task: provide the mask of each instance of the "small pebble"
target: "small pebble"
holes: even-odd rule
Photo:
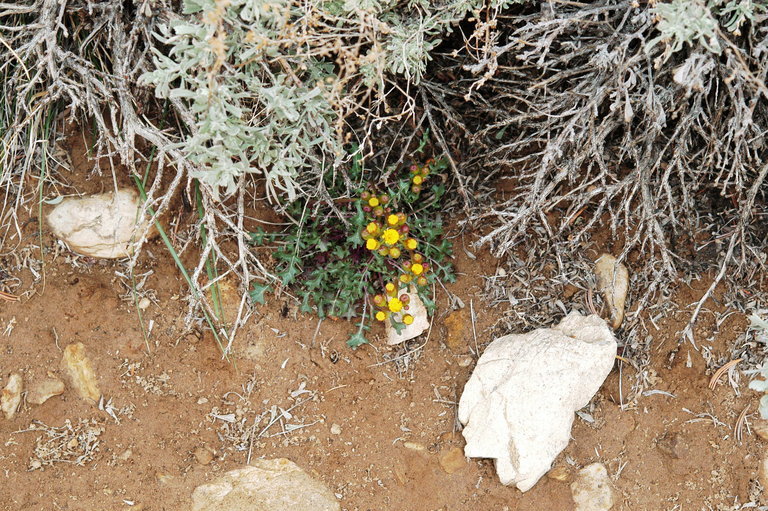
[[[764,440],[768,440],[768,420],[759,419],[754,421],[752,425],[752,429],[758,437]]]
[[[474,359],[471,355],[464,355],[459,357],[457,363],[460,367],[464,368],[468,367],[472,364]]]
[[[144,310],[145,310],[151,305],[151,301],[147,298],[143,297],[139,300],[138,305],[139,309]]]
[[[65,386],[63,382],[56,378],[50,378],[33,384],[26,397],[28,403],[36,405],[40,405],[49,399],[54,396],[60,395],[65,391]]]
[[[558,466],[553,468],[547,473],[547,477],[551,479],[563,482],[567,481],[570,477],[570,472],[566,467],[562,466]]]
[[[5,416],[9,420],[13,418],[19,406],[21,399],[21,394],[23,390],[23,383],[22,376],[18,373],[14,373],[10,375],[7,384],[0,394],[0,406]]]
[[[202,405],[208,403],[208,399],[204,397],[200,397],[197,401],[198,406],[199,405]]]
[[[610,480],[605,466],[600,463],[594,463],[585,467],[578,472],[575,480],[570,486],[573,499],[576,505],[574,511],[606,511],[612,508],[614,504],[614,498]]]
[[[340,435],[341,433],[341,428],[338,424],[334,423],[330,428],[330,430],[331,434],[336,435]]]
[[[198,463],[202,465],[209,465],[214,458],[214,453],[207,447],[200,446],[194,449],[193,455]]]
[[[441,467],[447,474],[452,474],[464,468],[468,464],[462,448],[458,447],[454,447],[441,454],[439,461]]]
[[[422,444],[416,442],[412,442],[408,441],[403,444],[405,448],[416,451],[424,452],[426,451],[426,447]]]

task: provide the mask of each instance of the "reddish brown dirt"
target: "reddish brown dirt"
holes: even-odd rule
[[[155,270],[144,286],[155,291],[156,301],[143,314],[144,325],[154,322],[147,354],[134,303],[120,298],[126,291],[114,273],[122,268],[115,262],[82,261],[79,268],[67,263],[66,254],[45,261],[45,284],[34,284],[31,272],[20,272],[22,301],[0,303],[0,386],[12,372],[20,372],[27,384],[51,375],[61,377],[62,350],[68,343],[83,342],[93,361],[102,393],[120,411],[119,423],[69,390],[39,406],[24,403],[13,420],[0,419],[0,510],[189,510],[191,492],[198,485],[245,464],[248,457],[287,457],[323,481],[340,499],[344,510],[476,511],[481,510],[573,510],[569,481],[577,468],[599,460],[615,478],[618,510],[727,509],[755,498],[757,464],[763,447],[755,436],[746,433],[741,443],[734,438],[735,419],[748,403],[756,410],[757,396],[741,382],[741,397],[723,382],[713,391],[707,388],[710,376],[699,353],[685,344],[669,368],[668,357],[687,318],[685,311],[660,323],[652,341],[651,388],[676,394],[674,398],[659,393],[641,397],[636,408],[621,410],[620,403],[636,379],[632,367],[615,368],[592,403],[593,425],[576,418],[570,444],[554,464],[568,472],[565,482],[545,477],[528,493],[500,485],[489,461],[473,460],[449,475],[439,461],[452,447],[463,447],[462,435],[454,433],[456,402],[473,367],[459,366],[475,342],[467,312],[448,312],[444,293],[438,293],[439,311],[419,357],[403,373],[381,357],[388,350],[379,331],[375,343],[354,351],[344,345],[352,325],[298,314],[285,300],[269,297],[237,335],[234,363],[223,361],[210,334],[199,335],[184,328],[186,289],[163,245],[152,241],[137,272]],[[94,459],[81,466],[62,462],[29,472],[38,431],[26,431],[35,420],[53,427],[91,417],[104,428]],[[477,343],[491,341],[490,329],[503,310],[489,308],[480,296],[484,274],[492,274],[498,262],[485,252],[472,261],[459,249],[456,266],[460,279],[447,287],[477,312]],[[211,413],[248,421],[276,406],[288,409],[311,394],[290,395],[303,387],[317,396],[292,409],[289,423],[309,425],[283,435],[277,423],[261,438],[243,447],[223,428],[228,424]],[[720,327],[710,349],[716,357],[727,357],[728,349],[747,326],[744,317],[734,314]],[[673,298],[683,308],[703,294],[707,283],[702,281],[689,288],[683,286]],[[709,337],[715,324],[708,315],[699,324],[698,338]],[[721,427],[708,420],[690,421],[706,411],[726,425]],[[27,234],[34,243],[34,225]]]
[[[60,375],[61,348],[70,342],[83,342],[94,362],[102,392],[117,408],[136,407],[120,416],[120,424],[70,391],[39,406],[24,405],[13,420],[0,419],[0,504],[3,509],[136,509],[123,501],[134,501],[147,510],[188,509],[194,487],[247,461],[248,451],[236,451],[232,441],[218,438],[223,421],[210,419],[210,412],[240,414],[249,419],[275,405],[288,409],[295,401],[288,397],[303,384],[318,397],[294,409],[295,423],[315,424],[287,435],[260,439],[251,446],[252,457],[287,457],[314,474],[340,496],[344,510],[386,510],[569,509],[573,507],[567,482],[544,478],[527,494],[499,485],[489,461],[473,461],[449,476],[438,461],[451,446],[463,446],[460,435],[453,435],[454,407],[435,400],[455,401],[471,371],[456,364],[473,340],[469,323],[445,319],[445,308],[437,317],[422,354],[404,375],[398,376],[393,363],[381,364],[382,342],[353,351],[343,345],[351,326],[343,322],[324,321],[315,335],[317,319],[310,316],[282,317],[283,304],[274,299],[260,308],[239,336],[237,366],[222,360],[211,337],[183,333],[184,304],[175,298],[186,292],[167,257],[151,261],[156,273],[146,284],[156,291],[158,301],[145,312],[144,321],[154,320],[151,354],[145,353],[137,316],[131,304],[120,299],[112,262],[74,269],[61,258],[47,263],[45,287],[20,302],[0,304],[0,325],[16,320],[11,334],[0,336],[2,377],[19,370],[27,383],[50,373]],[[748,501],[761,445],[748,434],[740,445],[731,431],[741,409],[757,398],[748,390],[740,398],[725,384],[710,392],[703,362],[697,352],[685,346],[670,370],[665,367],[675,334],[686,319],[682,316],[664,323],[654,338],[655,388],[676,394],[676,399],[659,394],[641,398],[637,409],[620,411],[619,382],[627,389],[633,383],[632,369],[614,370],[595,399],[592,425],[576,419],[572,442],[555,464],[573,470],[566,457],[581,466],[598,460],[606,464],[611,474],[618,473],[619,509],[698,509]],[[38,432],[22,432],[36,419],[52,427],[82,418],[95,418],[104,428],[96,458],[82,467],[60,463],[40,471],[27,471]],[[482,283],[476,269],[495,267],[487,253],[475,261],[458,258],[459,281],[448,288],[478,312],[477,332],[484,342],[499,311],[487,310],[477,293]],[[724,350],[746,324],[736,317],[721,327],[715,348]],[[719,428],[710,421],[693,422],[685,410],[712,413],[728,426]],[[205,466],[192,455],[200,447],[213,450],[213,460]],[[697,287],[675,297],[683,304],[703,291]],[[461,338],[451,351],[441,340]],[[161,245],[152,245],[153,254],[164,254]],[[329,431],[334,423],[342,430],[337,436]],[[692,367],[683,363],[690,351]],[[21,275],[26,285],[32,276]]]

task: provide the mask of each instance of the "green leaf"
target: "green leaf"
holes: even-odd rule
[[[254,284],[252,289],[249,294],[251,299],[253,303],[264,304],[265,300],[264,293],[271,290],[271,286],[265,285]]]
[[[352,348],[356,348],[364,344],[367,344],[368,342],[362,333],[363,332],[358,332],[350,336],[346,344]]]

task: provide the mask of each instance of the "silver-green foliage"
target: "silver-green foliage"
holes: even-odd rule
[[[351,114],[371,125],[371,118],[396,116],[382,114],[376,103],[387,103],[386,95],[400,76],[414,85],[422,79],[432,50],[440,43],[440,38],[468,13],[485,6],[482,0],[436,2],[413,0],[405,4],[383,0],[310,2],[303,0],[185,0],[183,13],[160,25],[155,35],[164,46],[154,50],[155,69],[142,75],[143,83],[154,85],[157,97],[179,100],[190,110],[185,119],[187,132],[178,145],[196,169],[191,173],[216,194],[231,195],[239,178],[248,173],[265,175],[269,197],[291,201],[300,193],[310,193],[327,167],[339,163],[346,121]],[[511,3],[507,0],[493,0],[496,9]]]
[[[657,18],[657,29],[661,34],[649,42],[650,47],[662,41],[667,42],[669,52],[673,53],[681,50],[686,43],[691,44],[698,43],[711,52],[720,55],[722,48],[719,35],[721,27],[729,32],[737,33],[745,22],[754,21],[757,14],[768,7],[768,0],[710,0],[706,2],[702,0],[673,0],[669,2],[657,3],[650,11]]]
[[[235,0],[221,10],[212,0],[190,1],[184,3],[187,13],[203,12],[203,16],[184,16],[159,27],[158,38],[170,49],[167,56],[156,50],[155,70],[142,76],[143,81],[154,85],[157,97],[179,98],[188,103],[196,121],[181,145],[197,169],[192,176],[209,185],[215,194],[222,187],[226,195],[234,192],[237,177],[249,172],[263,173],[267,179],[267,191],[273,198],[284,193],[290,201],[296,196],[297,175],[304,169],[320,166],[322,150],[336,149],[332,129],[334,112],[318,85],[325,77],[324,69],[308,60],[304,62],[312,66],[305,73],[310,79],[292,81],[288,74],[275,74],[263,61],[277,55],[280,49],[265,44],[265,39],[276,39],[290,20],[279,2],[268,2]]]

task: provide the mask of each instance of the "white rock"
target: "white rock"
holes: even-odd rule
[[[595,274],[597,278],[597,287],[603,296],[609,311],[613,329],[618,328],[622,323],[624,316],[625,303],[628,290],[629,280],[628,270],[623,264],[619,263],[616,258],[609,254],[602,254],[597,260],[595,264]]]
[[[341,507],[333,494],[322,484],[312,478],[289,459],[254,459],[251,466],[230,471],[210,484],[198,486],[192,494],[192,511],[340,511]]]
[[[610,479],[605,466],[600,463],[594,463],[585,467],[578,472],[574,481],[570,486],[574,503],[576,504],[575,511],[606,511],[612,508],[614,504],[613,492]]]
[[[573,311],[554,328],[535,330],[526,334],[507,335],[492,342],[481,356],[461,396],[458,410],[459,420],[466,425],[463,434],[466,440],[465,453],[467,457],[492,458],[496,460],[496,471],[504,485],[516,484],[521,491],[527,491],[549,470],[554,459],[568,444],[575,411],[587,405],[612,369],[617,348],[616,339],[605,321],[596,315],[585,317]]]
[[[9,420],[13,418],[18,408],[21,401],[21,396],[23,389],[23,381],[21,375],[17,373],[10,374],[7,384],[0,394],[0,406],[5,416]]]
[[[409,306],[408,310],[402,312],[414,316],[414,322],[410,325],[406,325],[399,334],[391,325],[389,321],[386,322],[386,332],[388,345],[396,345],[419,336],[428,329],[430,325],[427,310],[416,289],[411,286],[406,294],[409,296]]]
[[[119,258],[129,256],[132,252],[132,245],[146,224],[142,222],[137,222],[140,209],[140,202],[136,192],[130,189],[122,189],[117,191],[76,198],[66,198],[47,215],[48,224],[55,235],[67,243],[72,250],[83,255],[102,258]]]

